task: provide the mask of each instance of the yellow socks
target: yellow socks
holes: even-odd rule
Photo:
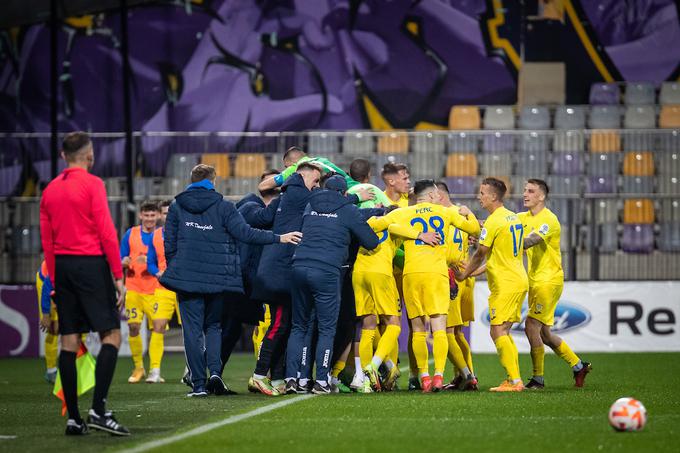
[[[150,369],[160,369],[163,355],[164,351],[164,334],[153,332],[152,331],[149,343],[149,351]]]
[[[573,367],[579,363],[580,359],[571,349],[566,343],[565,341],[562,341],[560,345],[556,348],[554,348],[554,351],[557,355],[568,363],[570,367]]]
[[[469,368],[466,362],[463,354],[458,344],[455,334],[451,333],[447,333],[448,347],[448,355],[450,360],[455,367],[462,372],[465,368]]]
[[[457,343],[465,360],[467,366],[470,372],[474,374],[474,371],[472,359],[471,349],[467,340],[462,332],[455,333]]]
[[[505,369],[509,379],[513,381],[520,378],[519,369],[517,365],[518,361],[518,352],[514,344],[509,337],[509,335],[502,335],[494,341],[501,364]]]
[[[373,350],[377,350],[379,341],[380,341],[382,334],[382,333],[379,327],[376,327],[375,332],[374,330],[373,345]]]
[[[135,336],[128,336],[131,354],[135,368],[144,368],[142,353],[143,353],[143,346],[142,342],[141,335]]]
[[[346,363],[347,362],[338,360],[334,364],[331,372],[331,376],[335,378],[338,378],[339,374],[343,371],[346,365]]]
[[[58,344],[58,335],[47,334],[45,337],[45,344],[44,342],[46,369],[53,369],[57,368]]]
[[[433,347],[434,365],[435,375],[438,374],[443,375],[444,370],[445,368],[448,350],[448,342],[446,332],[445,330],[437,330],[433,332]]]
[[[395,347],[401,330],[400,326],[394,325],[387,325],[377,347],[373,357],[381,363],[388,357]],[[396,364],[396,360],[392,362]]]
[[[429,370],[428,361],[429,359],[426,341],[427,332],[413,332],[412,345],[414,355],[417,368],[420,375],[429,375]],[[444,362],[446,358],[444,355]]]
[[[368,330],[363,328],[361,332],[361,337],[359,345],[359,353],[361,364],[362,369],[370,363],[373,356],[373,346],[376,329]]]
[[[399,356],[399,343],[398,338],[401,331],[401,328],[398,326],[394,326],[399,328],[399,333],[396,337],[393,344],[392,348],[388,354],[387,357],[388,361],[389,360],[396,366],[398,362]]]
[[[543,345],[542,347],[536,348],[532,348],[530,352],[533,366],[533,377],[540,376],[544,376],[544,358],[545,354]]]
[[[519,373],[519,358],[518,349],[515,344],[514,339],[512,336],[512,334],[508,334],[507,336],[511,342],[514,348],[515,352],[515,358],[516,366]]]

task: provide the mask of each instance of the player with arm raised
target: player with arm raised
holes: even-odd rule
[[[471,234],[475,235],[479,233],[479,224],[472,213],[464,216],[452,209],[441,206],[439,192],[433,180],[421,180],[416,182],[414,192],[417,201],[415,205],[395,210],[386,216],[378,218],[372,218],[369,222],[375,232],[389,227],[389,233],[400,234],[389,225],[411,226],[424,233],[434,231],[439,235],[440,241],[439,245],[431,247],[420,239],[412,240],[408,239],[404,241],[405,256],[404,273],[404,299],[407,312],[413,331],[412,345],[421,381],[423,392],[438,391],[443,388],[443,373],[447,357],[448,347],[446,332],[447,314],[449,310],[449,284],[445,245],[449,226],[453,225]],[[430,316],[430,323],[433,334],[434,378],[429,376],[428,353],[426,341],[425,317]]]
[[[529,298],[529,312],[526,319],[525,332],[530,345],[533,368],[533,375],[526,387],[530,389],[544,389],[544,343],[548,346],[572,368],[576,387],[582,387],[586,376],[592,368],[590,363],[582,361],[561,338],[550,331],[554,321],[554,314],[564,286],[564,275],[561,262],[560,240],[561,228],[557,216],[544,204],[550,190],[544,180],[530,178],[525,185],[523,197],[525,207],[529,210],[519,214],[525,233],[524,246],[528,260]]]
[[[482,265],[486,257],[486,269],[490,293],[489,299],[490,335],[495,344],[502,365],[505,369],[508,377],[500,386],[491,388],[493,392],[523,391],[524,386],[520,377],[517,348],[510,334],[512,324],[520,321],[522,304],[528,289],[528,278],[522,262],[522,256],[524,233],[523,226],[517,214],[504,207],[503,198],[507,190],[504,182],[495,178],[485,178],[482,182],[478,197],[481,207],[488,211],[489,215],[481,231],[478,249],[471,259],[464,271],[454,270],[457,281],[463,281]]]

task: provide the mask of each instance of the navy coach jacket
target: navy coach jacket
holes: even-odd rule
[[[355,237],[358,243],[365,248],[370,250],[376,248],[380,244],[377,236],[363,218],[358,208],[352,204],[351,200],[344,196],[339,191],[326,189],[314,192],[310,199],[309,206],[305,211],[302,228],[303,238],[296,251],[293,260],[296,266],[301,265],[325,269],[338,272],[346,262],[352,237]]]
[[[205,180],[189,185],[187,190],[177,195],[168,212],[164,235],[165,252],[168,266],[160,280],[161,284],[170,290],[187,293],[212,294],[230,292],[243,294],[243,287],[239,253],[236,241],[257,244],[271,244],[279,241],[280,237],[272,232],[250,228],[232,203],[223,199],[222,195],[215,191],[210,181]]]
[[[252,298],[272,302],[286,303],[290,302],[290,293],[292,278],[292,258],[297,246],[291,244],[276,243],[264,246],[254,282]],[[302,216],[312,194],[305,185],[302,176],[295,172],[282,185],[282,193],[273,223],[272,230],[276,235],[291,231],[300,231],[302,226]]]

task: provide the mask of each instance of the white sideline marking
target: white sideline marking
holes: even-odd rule
[[[15,439],[18,437],[15,435],[0,435],[0,440],[8,440]]]
[[[276,403],[261,407],[245,413],[231,416],[222,420],[204,425],[191,430],[161,439],[144,443],[128,449],[122,450],[125,453],[139,453],[180,441],[221,427],[239,422],[298,402],[317,396],[313,394],[307,394],[284,400]]]

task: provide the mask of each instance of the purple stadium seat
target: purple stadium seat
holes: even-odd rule
[[[553,154],[552,173],[556,175],[577,175],[581,173],[581,164],[580,153],[574,152],[575,153],[567,152],[557,152]]]
[[[12,195],[18,184],[22,173],[23,165],[15,165],[1,168],[0,169],[0,196],[8,196]]]
[[[460,195],[474,195],[476,192],[476,177],[448,177],[443,179],[447,185],[451,194]]]
[[[613,83],[596,83],[591,85],[589,99],[589,103],[595,105],[614,105],[620,103],[620,90],[617,84]]]
[[[514,149],[514,135],[509,134],[505,134],[501,132],[495,132],[484,136],[482,146],[482,152],[503,153],[512,152]]]
[[[587,178],[586,185],[586,193],[616,193],[617,189],[616,176],[592,176]]]
[[[632,224],[623,226],[623,234],[621,244],[623,251],[630,253],[651,253],[654,248],[654,236],[653,225],[642,225]]]

